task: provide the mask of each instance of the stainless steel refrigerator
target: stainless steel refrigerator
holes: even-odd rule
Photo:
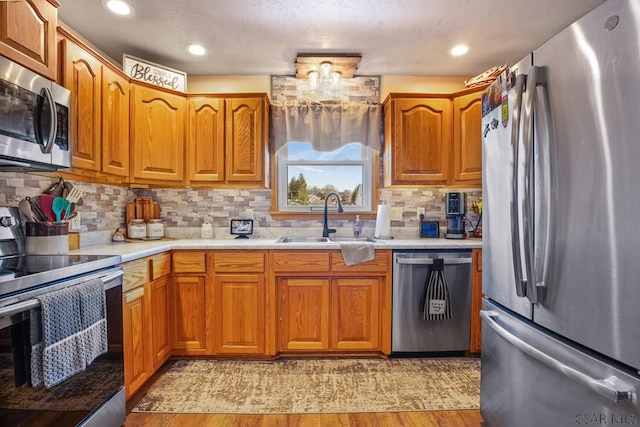
[[[524,58],[483,93],[483,279],[481,412],[488,427],[604,425],[640,425],[640,238],[638,216],[640,212],[640,0],[608,0]]]

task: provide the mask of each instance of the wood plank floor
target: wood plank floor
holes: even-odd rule
[[[295,427],[328,427],[332,426],[369,427],[479,427],[483,425],[481,416],[478,410],[461,410],[459,411],[403,412],[391,413],[362,413],[340,414],[300,414],[278,415],[246,415],[224,414],[164,414],[130,413],[127,417],[125,427],[172,427],[211,426],[274,427],[278,426]]]

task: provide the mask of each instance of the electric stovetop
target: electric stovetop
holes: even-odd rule
[[[50,284],[73,277],[85,275],[120,263],[120,257],[111,255],[30,255],[25,254],[7,256],[0,258],[0,298],[23,292],[29,289]]]

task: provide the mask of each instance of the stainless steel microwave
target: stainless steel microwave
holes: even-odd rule
[[[0,170],[35,170],[50,171],[70,167],[71,157],[69,132],[71,91],[5,58],[0,55]]]

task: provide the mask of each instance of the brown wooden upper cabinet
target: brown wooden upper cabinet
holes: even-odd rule
[[[452,108],[450,99],[446,97],[431,97],[427,95],[413,94],[390,94],[384,104],[385,119],[384,186],[395,185],[446,184],[449,172],[449,148],[451,144],[451,114]]]
[[[55,0],[25,0],[23,1],[0,1],[0,54],[7,57],[24,66],[54,81],[57,79],[56,44],[57,8],[61,5]]]
[[[175,185],[182,185],[184,181],[185,137],[185,123],[187,111],[186,99],[184,95],[160,89],[141,83],[132,83],[130,90],[130,127],[131,155],[131,178],[133,183],[149,184],[170,182]]]
[[[129,173],[129,81],[123,73],[105,61],[65,30],[60,27],[60,57],[61,67],[60,82],[71,91],[71,130],[72,167],[64,172],[75,176],[96,181],[122,183],[128,181]]]
[[[384,153],[384,185],[453,185],[480,186],[481,180],[481,95],[483,87],[446,95],[402,93],[390,93],[384,103],[385,144]]]
[[[188,178],[192,185],[219,184],[231,184],[235,186],[263,187],[266,180],[264,172],[268,146],[268,97],[264,94],[242,94],[240,95],[199,95],[189,96],[189,127]]]
[[[451,183],[474,184],[480,184],[482,177],[482,147],[481,124],[482,118],[481,91],[474,92],[454,97],[453,102],[453,159],[451,179]]]

